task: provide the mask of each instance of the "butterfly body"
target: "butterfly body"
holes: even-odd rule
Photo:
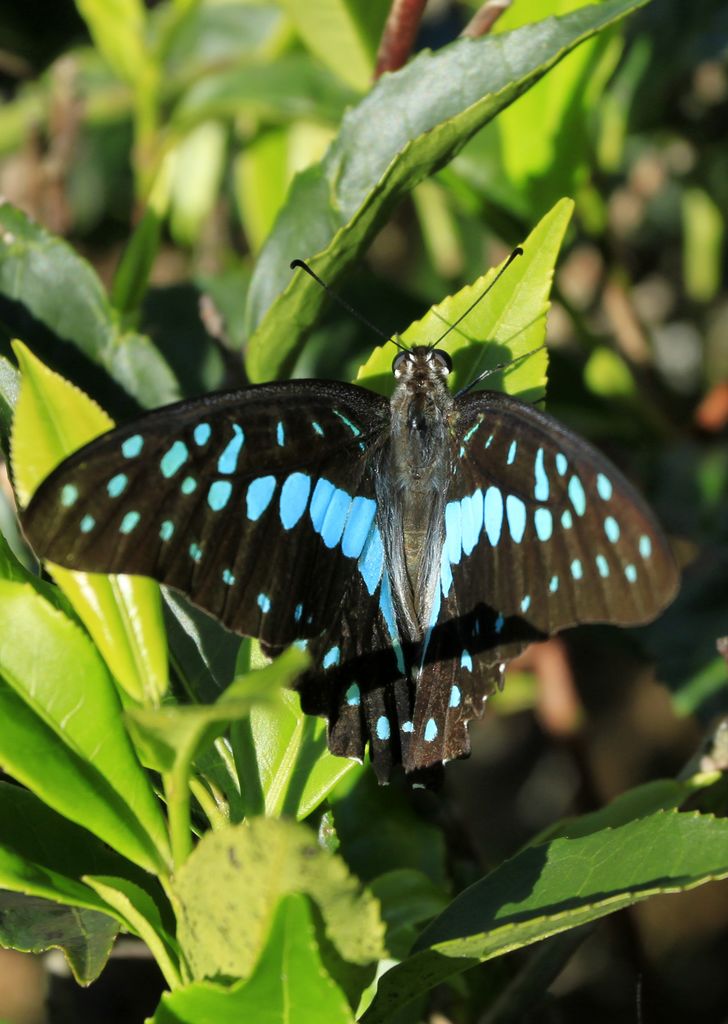
[[[295,641],[310,651],[313,667],[297,685],[305,711],[327,717],[331,751],[361,759],[367,746],[378,777],[383,781],[397,762],[413,773],[468,752],[467,722],[482,714],[485,697],[501,680],[504,664],[529,642],[580,622],[635,624],[651,619],[673,598],[679,578],[669,548],[648,508],[624,478],[600,453],[550,417],[502,393],[479,391],[453,396],[447,386],[450,357],[440,349],[419,347],[399,354],[394,361],[395,389],[390,401],[361,387],[325,381],[296,381],[264,385],[175,404],[107,433],[65,460],[40,486],[22,517],[26,534],[38,555],[69,568],[94,572],[142,574],[177,588],[235,632],[258,637],[271,652]]]

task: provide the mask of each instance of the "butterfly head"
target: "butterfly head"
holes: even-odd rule
[[[401,351],[395,357],[392,364],[392,372],[398,383],[403,384],[414,390],[431,388],[433,384],[445,382],[452,369],[452,360],[448,353],[443,350],[426,346],[415,346],[411,349]]]

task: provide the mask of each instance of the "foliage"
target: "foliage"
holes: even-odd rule
[[[627,165],[631,110],[652,57],[649,31],[626,36],[623,22],[643,1],[515,3],[487,37],[449,42],[368,85],[388,5],[357,0],[317,0],[304,18],[300,4],[168,0],[148,10],[140,0],[77,0],[88,40],[20,88],[0,113],[0,151],[11,165],[32,125],[40,125],[62,166],[63,194],[55,206],[29,202],[0,204],[0,440],[21,506],[58,461],[125,415],[236,381],[256,381],[293,371],[349,376],[386,394],[392,346],[358,348],[340,312],[321,318],[326,296],[307,276],[287,269],[292,257],[306,257],[329,284],[340,283],[370,253],[350,292],[378,323],[395,316],[407,343],[431,342],[494,280],[497,268],[481,273],[486,242],[498,263],[507,247],[522,242],[525,251],[447,342],[459,386],[489,368],[489,385],[541,402],[547,383],[546,318],[557,260],[566,238],[568,261],[585,245],[606,254],[616,234],[604,179]],[[304,717],[289,686],[306,667],[306,655],[293,647],[268,664],[254,642],[233,637],[149,580],[72,573],[49,563],[42,578],[7,509],[0,541],[0,761],[11,782],[0,782],[0,944],[25,951],[61,948],[82,985],[97,979],[121,930],[146,942],[169,987],[151,1019],[159,1024],[235,1021],[420,1021],[440,999],[464,1022],[500,1000],[529,968],[509,957],[500,975],[479,966],[659,895],[728,877],[724,788],[715,769],[634,786],[612,803],[573,818],[554,814],[485,871],[441,826],[444,813],[404,789],[376,790],[367,767],[333,757],[326,749],[324,723]],[[557,278],[556,297],[571,330],[553,358],[551,405],[591,436],[642,440],[645,459],[631,461],[671,526],[706,548],[679,604],[640,639],[655,655],[681,714],[725,708],[725,665],[712,644],[726,628],[725,517],[728,471],[725,454],[676,436],[674,369],[632,334],[624,267],[616,259],[605,274],[606,311],[617,309],[617,344],[610,347],[567,277]],[[685,247],[684,289],[691,304],[717,295],[726,200],[696,180],[679,195]],[[379,252],[407,229],[419,239],[395,273]],[[115,272],[86,257],[105,235],[116,238],[125,233]],[[543,944],[556,952],[550,972],[510,1020],[531,1009],[575,947]],[[155,276],[182,260],[184,284],[163,287]],[[710,388],[726,365],[710,352],[701,387]],[[533,677],[526,677],[524,706],[535,704]],[[716,595],[706,622],[706,595]]]

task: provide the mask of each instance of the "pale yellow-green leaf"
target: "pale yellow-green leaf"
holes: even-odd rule
[[[49,562],[48,568],[94,639],[119,685],[134,699],[143,703],[156,703],[166,691],[168,683],[165,634],[158,585],[152,581],[135,577],[115,577],[72,572]],[[73,385],[49,369],[19,341],[13,346],[22,372],[22,382],[14,419],[12,439],[13,476],[20,504],[25,505],[42,479],[69,454],[113,426],[113,422],[100,407]]]

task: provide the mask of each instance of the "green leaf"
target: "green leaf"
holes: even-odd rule
[[[609,828],[614,828],[662,810],[677,810],[693,795],[714,784],[720,776],[718,772],[705,772],[683,779],[658,779],[633,788],[618,796],[606,806],[593,812],[576,817],[568,818],[549,827],[532,840],[529,845],[538,845],[556,838],[577,838]]]
[[[177,771],[181,767],[188,771],[194,758],[218,736],[223,733],[231,722],[247,717],[256,704],[272,698],[275,687],[289,685],[308,667],[309,659],[306,653],[295,648],[289,648],[267,667],[235,679],[213,705],[169,705],[159,708],[128,708],[124,715],[137,749],[146,764],[161,772]]]
[[[281,898],[291,893],[304,893],[315,901],[323,919],[327,935],[342,958],[353,964],[368,964],[382,955],[383,927],[376,902],[349,873],[342,860],[320,848],[312,831],[289,821],[259,818],[205,835],[177,875],[175,890],[180,909],[178,937],[193,976],[197,979],[219,975],[248,978],[267,941],[271,918]]]
[[[166,656],[166,644],[158,585],[151,580],[135,577],[77,573],[49,564],[48,568],[91,634],[118,682],[125,691],[137,700],[155,702],[166,692],[168,682]],[[23,381],[15,415],[12,440],[13,472],[19,503],[24,506],[40,482],[63,458],[114,425],[109,417],[81,391],[47,368],[20,343],[15,343],[15,350],[21,367]]]
[[[498,118],[492,127],[498,139],[503,175],[516,191],[529,197],[531,210],[538,216],[546,203],[553,202],[558,195],[575,191],[585,179],[592,145],[589,122],[601,98],[607,80],[603,70],[613,70],[614,58],[608,53],[611,33],[606,32],[586,42],[571,54]],[[583,7],[583,0],[520,0],[496,22],[496,33],[511,31],[548,14],[563,15]]]
[[[392,1014],[423,991],[481,962],[606,915],[657,894],[682,891],[728,875],[728,821],[702,815],[660,812],[622,826],[573,839],[559,838],[546,845],[528,847],[460,894],[421,934],[410,956],[382,977],[374,1002],[362,1019],[367,1024],[390,1021]]]
[[[606,0],[561,18],[552,18],[501,36],[459,41],[433,54],[424,52],[399,71],[383,77],[361,103],[345,115],[341,130],[320,165],[302,172],[293,183],[287,203],[259,259],[251,285],[245,316],[251,336],[246,361],[251,380],[260,381],[274,377],[292,365],[311,326],[315,323],[325,299],[323,290],[304,274],[291,275],[289,264],[293,256],[309,256],[316,270],[330,285],[361,255],[395,204],[419,182],[449,161],[473,134],[517,97],[579,43],[639,7],[642,0]]]
[[[235,196],[248,243],[255,254],[259,251],[270,231],[277,215],[283,204],[290,180],[291,171],[288,166],[290,129],[276,127],[261,132],[244,147],[236,158],[234,169]]]
[[[90,360],[104,368],[115,380],[143,405],[152,406],[176,400],[179,396],[177,383],[169,367],[148,338],[122,329],[93,268],[64,241],[52,235],[6,201],[0,205],[0,294],[21,303],[32,316],[60,338],[74,345]]]
[[[536,401],[544,396],[548,356],[545,348],[535,352],[545,341],[548,299],[556,261],[573,209],[572,200],[562,199],[541,221],[523,243],[524,253],[511,264],[488,294],[443,341],[441,346],[453,357],[453,369],[449,382],[454,391],[464,386],[485,370],[504,364],[510,364],[489,376],[486,385],[489,389],[503,390],[527,400]],[[400,337],[405,346],[432,344],[484,293],[500,270],[492,267],[484,276],[430,309],[422,319],[410,325]],[[376,348],[358,372],[357,383],[388,395],[394,384],[391,368],[393,345],[387,344]],[[531,352],[536,353],[513,364],[513,360]]]
[[[201,1024],[206,1021],[222,1024],[239,1024],[244,1020],[258,1024],[348,1024],[354,1020],[344,995],[327,974],[321,962],[309,906],[305,897],[292,894],[281,900],[264,950],[249,980],[228,988],[203,982],[194,983],[171,994],[165,994],[150,1024]]]
[[[141,769],[121,723],[119,698],[104,664],[85,633],[26,584],[0,580],[0,633],[6,641],[0,646],[0,704],[4,725],[0,737],[0,760],[8,773],[22,782],[58,812],[85,827],[135,863],[154,872],[165,869],[169,851],[163,818],[147,777]]]
[[[13,414],[20,387],[20,378],[17,370],[6,357],[0,355],[0,442],[5,458],[8,459],[10,446],[9,444]]]
[[[446,888],[447,882],[445,838],[442,829],[415,812],[411,801],[403,792],[392,786],[384,788],[378,786],[371,771],[364,771],[352,789],[331,801],[336,834],[340,843],[340,851],[350,868],[363,880],[367,882],[395,869],[415,870],[427,876],[438,888]]]
[[[209,77],[217,70],[226,66],[254,61],[263,62],[277,56],[281,48],[289,44],[290,31],[286,25],[283,13],[272,4],[256,4],[237,0],[231,3],[185,3],[186,11],[179,2],[170,23],[169,8],[160,7],[150,12],[150,20],[162,22],[164,71],[166,81],[172,81],[175,87],[183,89],[186,84]]]
[[[5,537],[0,532],[0,579],[30,584],[40,595],[68,616],[73,617],[73,612],[71,606],[59,588],[32,573],[22,565],[13,552]]]
[[[170,130],[176,134],[182,134],[200,123],[213,119],[228,119],[240,116],[241,110],[248,116],[275,123],[309,119],[337,124],[347,106],[356,99],[356,94],[344,86],[317,62],[301,54],[290,54],[268,63],[253,63],[208,74],[192,85],[184,94],[172,113]]]
[[[106,904],[114,909],[129,931],[139,936],[146,944],[170,987],[175,987],[181,983],[179,967],[179,951],[173,934],[163,920],[158,907],[145,890],[127,879],[112,876],[86,875],[83,880],[103,899]]]
[[[123,80],[131,84],[136,84],[144,74],[149,60],[145,43],[146,13],[142,0],[76,0],[76,4],[87,26],[97,48],[117,75]]]
[[[301,820],[313,811],[343,777],[360,768],[353,760],[333,756],[327,749],[325,721],[302,713],[298,694],[282,691],[273,705],[255,707],[248,721],[233,729],[233,745],[240,776],[244,781],[244,799],[247,816],[262,814],[273,817],[283,814]]]
[[[40,953],[55,948],[61,950],[75,979],[79,984],[88,985],[100,975],[105,966],[119,931],[119,923],[107,914],[77,906],[68,906],[37,897],[11,892],[0,892],[0,945],[24,952]]]
[[[209,120],[199,124],[186,135],[174,152],[172,159],[169,226],[173,238],[178,245],[189,246],[196,243],[205,224],[211,216],[218,197],[225,166],[228,133],[225,125],[218,121]]]
[[[353,88],[363,91],[371,84],[378,44],[390,4],[389,0],[310,0],[304,6],[295,0],[278,0],[293,22],[299,34],[311,53]]]
[[[58,814],[32,793],[18,785],[2,781],[0,785],[0,888],[97,911],[107,911],[105,904],[80,879],[88,871],[124,873],[134,877],[138,869],[112,851],[89,832]]]
[[[407,955],[416,936],[415,926],[430,920],[445,910],[447,903],[447,894],[421,872],[407,868],[402,868],[381,874],[371,882],[370,888],[381,904],[382,915],[387,926],[386,946],[391,956],[402,959]]]

